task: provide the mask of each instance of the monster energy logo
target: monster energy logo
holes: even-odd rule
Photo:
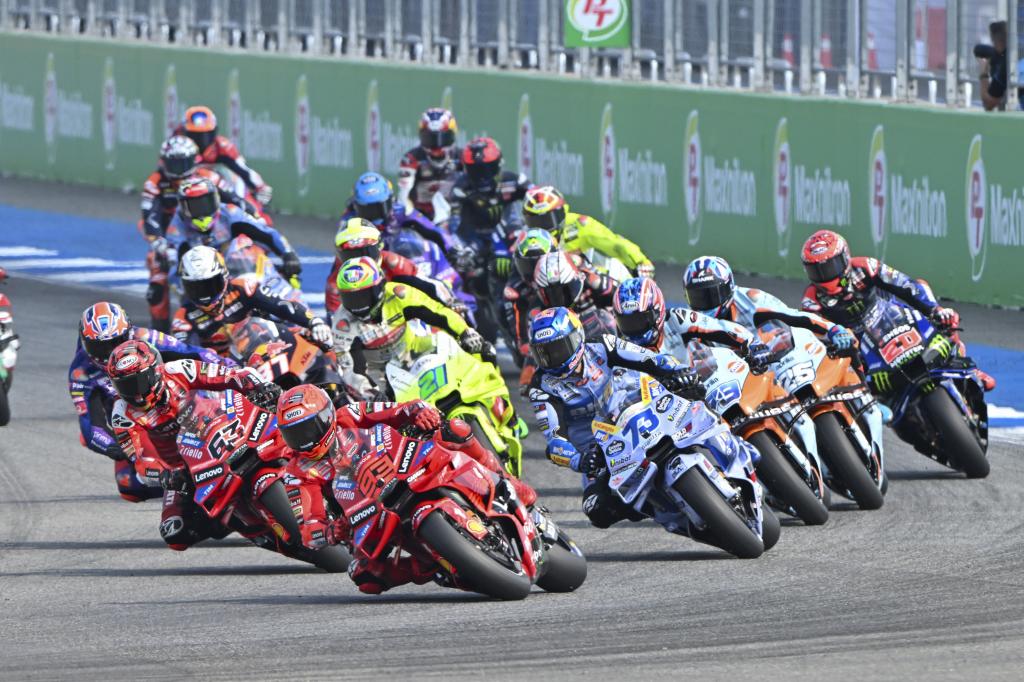
[[[886,371],[880,371],[870,375],[870,380],[877,393],[885,393],[893,389],[890,372]]]
[[[943,359],[947,359],[952,351],[952,343],[942,335],[935,335],[929,343],[929,348],[934,350],[940,354]]]

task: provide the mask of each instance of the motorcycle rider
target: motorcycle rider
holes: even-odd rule
[[[511,350],[517,365],[524,366],[530,356],[529,345],[529,326],[533,315],[544,307],[533,284],[533,278],[537,263],[543,255],[557,249],[557,241],[544,229],[532,228],[520,232],[512,248],[514,269],[503,290],[503,309],[505,326],[513,342]],[[528,377],[523,375],[520,380],[528,383]]]
[[[396,282],[387,282],[376,261],[366,256],[344,262],[338,274],[337,283],[341,299],[341,306],[332,317],[334,328],[334,348],[344,381],[360,395],[368,396],[386,385],[382,369],[403,343],[406,322],[415,319],[442,330],[458,340],[463,349],[490,362],[496,362],[496,351],[466,321],[455,312],[418,290]]]
[[[506,474],[496,456],[481,445],[466,422],[456,419],[445,424],[437,409],[421,400],[402,403],[374,402],[354,403],[335,409],[325,391],[312,385],[301,385],[287,391],[279,398],[277,410],[278,427],[288,448],[285,452],[290,458],[286,473],[298,481],[302,510],[302,541],[310,549],[338,543],[354,544],[350,526],[344,513],[331,521],[324,506],[324,495],[333,495],[339,504],[354,497],[349,474],[354,472],[361,458],[373,447],[370,430],[378,423],[396,428],[411,427],[424,434],[441,429],[436,444],[443,448],[462,452],[510,483],[520,501],[528,507],[536,501],[536,492],[528,485]],[[349,566],[350,577],[362,592],[373,594],[410,582],[422,584],[434,578],[435,568],[412,557],[371,559],[357,556]],[[379,445],[390,442],[386,436]]]
[[[687,343],[693,339],[709,344],[717,344],[728,347],[745,357],[756,372],[767,367],[770,351],[755,333],[732,321],[717,318],[683,307],[667,307],[663,293],[655,281],[644,276],[626,280],[620,284],[614,295],[613,308],[619,333],[629,341],[654,352],[668,353],[681,360],[688,357]]]
[[[131,339],[117,346],[111,354],[107,364],[107,373],[119,398],[114,405],[110,422],[124,455],[134,459],[137,475],[148,479],[159,478],[164,494],[160,533],[169,548],[180,551],[208,537],[223,537],[227,533],[197,507],[189,491],[191,481],[187,467],[179,454],[176,440],[181,428],[177,418],[191,391],[199,389],[219,391],[231,389],[242,392],[259,404],[276,399],[280,389],[264,380],[255,370],[246,367],[231,369],[223,365],[193,360],[177,360],[164,364],[159,353],[146,342]]]
[[[210,350],[187,345],[164,333],[133,325],[123,307],[112,302],[102,301],[87,307],[81,317],[76,350],[69,368],[68,389],[79,419],[80,440],[87,448],[113,460],[115,480],[119,493],[126,501],[137,502],[162,495],[162,490],[138,478],[130,461],[118,444],[109,423],[117,395],[106,371],[107,361],[114,348],[131,339],[149,343],[167,360],[190,359],[208,362],[230,362],[219,358]]]
[[[578,255],[556,250],[540,257],[535,268],[533,284],[544,307],[567,307],[577,314],[584,326],[588,341],[597,341],[602,334],[614,332],[614,323],[607,309],[611,308],[614,294],[618,286],[618,282],[587,267]]]
[[[794,327],[805,328],[821,338],[826,340],[838,350],[846,350],[853,347],[855,339],[851,331],[841,324],[834,324],[814,313],[792,309],[770,293],[756,289],[736,286],[731,268],[723,258],[712,256],[702,256],[690,262],[684,274],[684,286],[688,303],[693,310],[717,319],[734,322],[756,335],[758,326],[767,321],[776,320]]]
[[[431,107],[422,114],[419,124],[420,145],[408,151],[401,160],[398,173],[398,199],[400,205],[411,205],[431,220],[435,218],[433,200],[434,195],[438,193],[447,198],[456,175],[461,168],[459,157],[459,149],[456,144],[457,124],[454,115],[446,109]]]
[[[176,130],[174,134],[185,134],[195,142],[199,149],[200,163],[211,164],[221,164],[237,175],[254,194],[256,199],[264,206],[271,202],[273,194],[271,186],[267,184],[259,173],[249,167],[235,144],[226,137],[218,135],[217,120],[212,110],[205,106],[194,106],[186,109],[183,125]]]
[[[464,316],[467,309],[464,303],[457,299],[447,284],[437,279],[420,276],[416,263],[397,253],[383,249],[380,231],[366,219],[355,217],[343,221],[335,237],[336,256],[326,282],[325,293],[326,311],[332,315],[342,303],[337,283],[338,274],[343,263],[351,259],[366,256],[376,261],[386,280],[401,283],[417,289]]]
[[[864,315],[877,295],[895,297],[931,320],[953,341],[959,355],[966,356],[966,348],[959,336],[959,314],[953,309],[939,305],[928,283],[921,279],[913,280],[907,275],[874,258],[866,257],[851,257],[847,242],[840,234],[829,230],[819,230],[809,237],[802,248],[801,259],[811,284],[805,291],[802,303],[802,309],[859,331],[863,329]],[[994,390],[996,379],[978,368],[975,373],[986,391]]]
[[[546,455],[554,463],[584,474],[583,510],[594,527],[606,528],[623,519],[639,520],[639,516],[608,488],[608,475],[604,468],[604,459],[591,430],[591,424],[598,411],[605,388],[616,368],[632,369],[646,373],[660,381],[668,390],[703,398],[703,388],[696,374],[669,355],[654,353],[611,335],[605,335],[600,342],[586,343],[582,324],[574,312],[562,307],[545,309],[534,318],[530,329],[531,348],[539,368],[533,377],[529,394],[539,425],[547,440]]]
[[[275,318],[308,329],[313,342],[325,348],[330,346],[332,336],[329,325],[322,319],[316,316],[301,302],[287,300],[273,293],[251,274],[230,278],[223,256],[214,248],[199,245],[188,250],[181,259],[179,269],[184,291],[182,306],[176,313],[173,328],[175,336],[181,340],[198,339],[198,344],[224,353],[231,341],[230,326],[245,320],[252,313]]]
[[[553,185],[531,188],[526,194],[523,204],[523,218],[526,225],[530,227],[546,229],[555,237],[565,251],[582,253],[590,249],[609,257],[618,259],[627,268],[639,276],[654,277],[654,266],[637,245],[624,237],[615,233],[606,226],[592,217],[571,212],[562,194]]]

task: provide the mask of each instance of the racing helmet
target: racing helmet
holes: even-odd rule
[[[367,172],[359,177],[353,188],[353,199],[357,216],[367,220],[377,227],[382,227],[390,221],[392,215],[394,200],[394,194],[392,183],[379,173],[373,172]]]
[[[529,337],[531,350],[540,368],[558,375],[565,376],[577,370],[582,365],[585,349],[585,333],[581,322],[574,312],[564,307],[547,308],[537,314],[530,323]]]
[[[566,253],[561,251],[553,251],[540,257],[536,265],[533,280],[534,285],[543,304],[548,307],[561,306],[570,307],[576,303],[583,291],[583,276]]]
[[[193,173],[196,167],[199,148],[191,138],[181,135],[176,135],[169,138],[161,145],[160,154],[160,165],[165,176],[172,179],[179,179],[187,177]]]
[[[522,209],[525,224],[529,227],[536,228],[542,228],[554,233],[561,229],[566,218],[567,205],[562,194],[554,186],[543,186],[529,189],[524,198]]]
[[[315,385],[303,384],[290,389],[280,396],[276,413],[278,427],[287,446],[294,451],[298,452],[311,459],[319,459],[332,450],[336,443],[336,414],[334,405],[325,391]]]
[[[462,163],[471,185],[479,189],[490,189],[496,186],[498,176],[502,169],[503,160],[501,149],[491,137],[478,137],[465,146],[462,153]]]
[[[355,258],[365,256],[370,258],[377,263],[381,264],[381,235],[379,230],[368,220],[358,217],[354,217],[342,222],[335,236],[335,247],[338,256],[343,262]]]
[[[206,149],[215,141],[217,134],[217,122],[216,117],[211,109],[205,106],[192,106],[185,111],[184,124],[187,136],[193,140],[202,152]]]
[[[630,341],[639,345],[648,347],[656,345],[661,334],[666,315],[664,295],[655,281],[646,277],[635,277],[623,281],[615,292],[613,299],[613,310],[619,332]]]
[[[421,146],[431,158],[440,159],[444,157],[448,149],[455,144],[458,129],[455,117],[448,109],[432,107],[426,110],[421,116],[419,124],[419,137]]]
[[[160,401],[164,386],[163,376],[159,369],[162,362],[159,352],[148,343],[136,340],[128,340],[115,348],[108,359],[106,370],[118,395],[130,405],[140,409],[150,409]]]
[[[179,204],[182,215],[190,221],[197,231],[204,233],[209,232],[213,226],[220,207],[219,190],[209,178],[194,176],[183,181],[179,187]]]
[[[385,280],[381,270],[375,261],[368,257],[364,256],[345,261],[340,268],[336,282],[340,293],[342,306],[350,313],[360,319],[367,320],[376,316],[380,311],[383,301]]]
[[[103,301],[90,306],[84,311],[80,321],[79,334],[82,345],[86,353],[95,364],[105,367],[110,356],[114,349],[132,337],[133,326],[126,312],[120,305]]]
[[[731,302],[735,287],[733,274],[729,265],[724,259],[716,256],[702,256],[690,262],[684,274],[684,287],[688,303],[691,308],[715,317]]]
[[[804,244],[801,253],[801,258],[806,274],[815,287],[831,295],[836,295],[842,292],[846,285],[850,269],[850,252],[846,240],[836,232],[822,229],[816,232],[809,237]]]
[[[222,302],[228,286],[229,274],[223,256],[215,248],[199,245],[187,250],[181,258],[178,269],[183,285],[185,296],[205,312],[210,312],[217,308]]]
[[[547,230],[539,228],[532,228],[519,233],[513,246],[513,258],[516,268],[524,282],[532,282],[537,262],[542,256],[555,250],[558,245],[557,241]]]

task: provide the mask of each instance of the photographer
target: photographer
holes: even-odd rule
[[[1008,79],[1007,56],[1007,21],[995,21],[989,27],[992,45],[978,44],[974,47],[974,54],[979,60],[981,68],[980,79],[980,90],[982,103],[986,111],[1001,110],[1005,109],[1006,94]]]

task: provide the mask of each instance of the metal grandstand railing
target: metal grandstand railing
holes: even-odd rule
[[[469,67],[541,70],[586,77],[660,80],[695,86],[711,86],[848,97],[881,98],[955,106],[978,105],[978,65],[971,51],[976,43],[987,42],[990,22],[1008,19],[1009,109],[1017,109],[1019,38],[1024,27],[1024,0],[631,0],[632,44],[624,49],[569,48],[563,45],[562,17],[568,0],[0,0],[0,30],[27,30],[234,49],[300,52],[364,59],[387,59]]]

